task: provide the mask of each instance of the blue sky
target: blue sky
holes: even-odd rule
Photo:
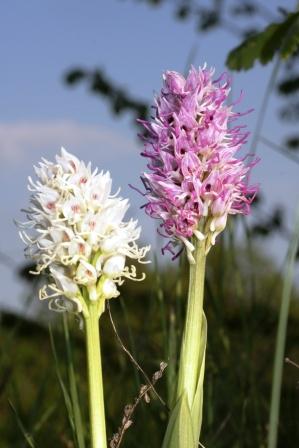
[[[32,165],[37,163],[42,156],[52,159],[62,145],[86,161],[91,160],[94,165],[111,171],[115,187],[121,186],[123,195],[130,197],[132,205],[131,213],[138,217],[144,228],[143,241],[155,242],[154,225],[139,209],[142,199],[128,188],[128,183],[138,183],[138,176],[146,162],[138,156],[141,146],[136,137],[136,129],[131,123],[131,117],[116,118],[110,114],[109,108],[103,101],[88,93],[84,85],[71,89],[63,84],[63,75],[70,68],[81,65],[87,68],[101,67],[109,76],[134,95],[151,102],[154,92],[160,89],[162,72],[167,69],[184,71],[192,48],[197,50],[193,62],[195,66],[201,65],[205,62],[216,67],[216,73],[222,73],[227,52],[238,43],[237,38],[224,31],[198,34],[192,21],[180,22],[174,20],[172,4],[157,8],[152,8],[142,2],[113,0],[99,1],[59,0],[29,0],[25,2],[13,0],[0,3],[0,54],[1,58],[0,85],[0,116],[1,224],[0,251],[9,254],[18,263],[23,263],[23,247],[13,223],[13,219],[22,219],[20,209],[28,204],[27,176],[32,174]],[[262,159],[254,174],[254,180],[260,183],[268,207],[272,204],[282,203],[288,211],[288,219],[290,224],[298,194],[298,166],[260,144],[257,150]],[[250,130],[254,129],[263,94],[271,72],[271,66],[263,67],[257,66],[249,72],[233,74],[233,93],[236,97],[242,88],[246,94],[241,109],[255,108],[255,112],[245,118]],[[0,293],[0,302],[9,307],[17,306],[17,298],[21,297],[24,285],[18,284],[9,268],[0,264],[0,279],[3,286]],[[280,143],[289,129],[277,119],[278,98],[273,97],[270,102],[262,134]],[[284,240],[275,239],[265,247],[278,257],[282,257],[286,249]],[[272,1],[273,12],[276,5],[293,7],[294,1]]]

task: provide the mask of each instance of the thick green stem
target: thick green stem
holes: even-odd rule
[[[205,265],[206,256],[205,253],[205,241],[201,242],[195,237],[193,243],[195,247],[194,257],[196,263],[190,265],[188,299],[186,317],[181,349],[177,394],[178,400],[185,391],[188,400],[189,408],[192,408],[198,382],[200,366],[199,365],[199,359],[201,351],[201,343],[200,338],[203,320],[203,305],[204,287]]]
[[[91,448],[107,448],[105,417],[102,375],[100,339],[99,326],[99,306],[97,301],[93,302],[91,301],[88,307],[88,313],[85,317],[87,352],[88,379],[89,385],[90,427],[91,425]]]

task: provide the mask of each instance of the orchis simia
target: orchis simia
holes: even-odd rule
[[[50,299],[49,308],[58,311],[73,311],[82,315],[85,323],[89,392],[91,431],[91,448],[107,448],[104,404],[100,344],[99,319],[105,308],[105,301],[119,295],[118,286],[122,284],[125,278],[141,281],[145,276],[137,277],[135,265],[127,266],[126,259],[132,259],[142,263],[150,246],[139,248],[136,243],[141,233],[136,220],[122,221],[129,206],[128,201],[118,197],[118,192],[112,196],[111,191],[112,182],[109,172],[92,171],[90,164],[86,165],[62,148],[61,155],[55,157],[57,161],[53,163],[43,159],[35,171],[38,180],[34,181],[29,177],[28,187],[32,194],[29,208],[25,210],[28,221],[20,225],[22,229],[19,234],[26,245],[25,253],[37,264],[35,274],[46,272],[48,276],[44,286],[39,291],[40,299]]]
[[[139,120],[146,130],[143,136],[144,148],[142,155],[148,159],[148,172],[144,172],[141,177],[145,190],[143,194],[147,201],[144,207],[148,215],[161,221],[158,232],[169,239],[162,251],[170,251],[174,260],[185,248],[190,265],[189,288],[186,316],[181,348],[176,396],[162,448],[197,448],[201,429],[207,324],[203,309],[204,282],[206,255],[215,243],[217,237],[225,228],[228,215],[249,213],[251,203],[257,191],[257,187],[248,185],[250,168],[258,161],[248,157],[236,158],[236,153],[246,141],[249,133],[240,125],[234,123],[243,113],[233,111],[234,104],[227,104],[230,87],[230,79],[225,73],[213,81],[214,70],[205,66],[197,70],[192,67],[186,78],[177,72],[169,71],[163,74],[164,83],[160,94],[156,96],[154,105],[155,115],[151,121]]]

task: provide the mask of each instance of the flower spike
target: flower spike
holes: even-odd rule
[[[40,289],[40,299],[51,299],[50,308],[62,311],[68,309],[72,303],[77,312],[84,312],[86,305],[84,297],[88,296],[90,300],[105,300],[119,295],[118,287],[126,277],[138,281],[135,266],[126,267],[126,259],[133,259],[141,263],[149,250],[149,246],[138,248],[136,241],[140,235],[140,228],[135,220],[122,221],[129,206],[128,201],[111,194],[112,181],[109,172],[91,171],[91,164],[86,165],[76,157],[62,148],[61,155],[56,155],[56,164],[43,159],[38,167],[34,167],[38,179],[35,183],[29,176],[28,189],[32,192],[30,208],[26,210],[27,222],[20,225],[21,229],[20,234],[26,245],[25,254],[36,262],[35,275],[47,271],[51,281]]]
[[[250,205],[257,191],[257,186],[247,186],[250,169],[257,161],[256,159],[246,163],[247,158],[238,159],[235,155],[246,141],[249,134],[242,126],[232,124],[243,114],[233,111],[233,105],[225,104],[230,91],[230,80],[226,72],[213,82],[214,70],[205,66],[196,70],[193,66],[186,78],[174,71],[166,71],[163,76],[164,82],[161,92],[155,99],[155,117],[150,121],[139,121],[145,129],[145,134],[142,139],[145,143],[142,155],[149,160],[148,167],[149,172],[144,172],[141,177],[145,190],[144,195],[147,201],[144,207],[147,214],[154,218],[162,220],[162,234],[169,238],[173,246],[181,242],[186,248],[189,262],[194,264],[192,236],[205,241],[206,253],[215,242],[217,237],[225,227],[228,215],[235,214],[249,214]],[[170,250],[169,241],[163,249]]]

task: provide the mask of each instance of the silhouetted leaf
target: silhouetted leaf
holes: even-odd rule
[[[72,71],[68,72],[65,78],[66,83],[72,85],[83,79],[86,75],[86,74],[83,70],[79,69],[73,69]]]
[[[247,39],[251,37],[256,35],[258,32],[259,31],[255,28],[249,28],[243,32],[243,35],[242,33],[244,39]]]
[[[98,92],[106,96],[108,96],[112,94],[113,93],[113,89],[111,85],[105,78],[102,73],[102,72],[96,70],[93,74],[91,78],[92,82],[91,83],[91,87],[90,87],[93,92]]]
[[[299,15],[297,15],[297,19],[296,17],[293,22],[288,24],[291,28],[288,32],[288,28],[286,28],[285,38],[284,38],[281,50],[280,52],[283,59],[287,59],[290,55],[294,54],[298,49],[299,41]]]
[[[294,92],[299,89],[299,76],[294,76],[294,77],[287,79],[283,81],[278,85],[278,89],[279,93],[286,95]]]
[[[146,119],[146,118],[148,114],[148,108],[146,104],[140,104],[136,106],[136,110],[138,118],[142,119]]]
[[[22,266],[18,269],[18,276],[24,280],[25,280],[30,283],[36,280],[36,275],[30,273],[31,271],[35,271],[36,267],[36,264],[35,264],[29,263],[31,264],[26,264]]]
[[[259,236],[268,236],[273,232],[278,230],[282,230],[283,226],[283,220],[284,214],[282,209],[278,207],[273,210],[273,211],[270,216],[264,219],[265,220],[260,220],[260,222],[252,226],[251,231],[252,235]]]
[[[218,11],[214,10],[202,9],[200,11],[199,23],[198,26],[201,31],[206,31],[210,29],[219,24],[219,15]]]
[[[265,30],[247,39],[229,53],[226,63],[229,68],[233,70],[247,70],[252,67],[256,60],[263,64],[266,64],[273,59],[275,53],[279,52],[282,59],[285,59],[289,57],[297,50],[299,42],[299,12],[294,13],[290,13],[283,22],[270,24]]]
[[[270,230],[266,225],[262,224],[255,224],[251,229],[251,231],[252,235],[261,236],[267,236],[270,234]]]
[[[260,192],[255,196],[254,201],[253,201],[251,206],[254,207],[256,207],[260,205],[263,201],[263,197],[261,193]]]
[[[163,0],[148,0],[149,3],[154,6],[158,6],[161,2],[162,3]]]
[[[73,84],[82,80],[84,80],[89,84],[89,88],[92,92],[105,97],[109,102],[113,112],[118,115],[125,111],[133,112],[135,122],[137,118],[145,119],[148,115],[148,107],[147,103],[136,99],[131,96],[124,90],[112,82],[103,72],[104,71],[98,69],[91,71],[75,68],[77,69],[70,70],[65,76],[65,81],[69,84]]]
[[[115,98],[113,104],[113,109],[116,115],[123,111],[123,109],[127,108],[128,104],[126,100],[125,95],[121,92],[119,92]]]
[[[298,150],[299,148],[299,136],[294,136],[286,140],[286,146],[291,150]]]
[[[283,223],[283,210],[280,208],[276,208],[273,213],[271,221],[272,221],[270,225],[271,225],[272,230],[281,228]]]
[[[289,12],[288,10],[281,6],[277,6],[279,7],[277,9],[280,14],[281,14],[285,17],[287,17]]]
[[[280,113],[281,118],[288,121],[292,121],[297,122],[297,121],[299,118],[299,102],[293,100],[293,102],[289,102],[285,107],[281,108]]]
[[[176,16],[177,18],[182,20],[187,18],[190,12],[190,9],[188,5],[183,5],[179,7],[176,12]]]
[[[255,4],[250,2],[242,2],[242,4],[234,5],[231,9],[231,13],[238,16],[239,15],[251,16],[257,13],[257,8]]]

